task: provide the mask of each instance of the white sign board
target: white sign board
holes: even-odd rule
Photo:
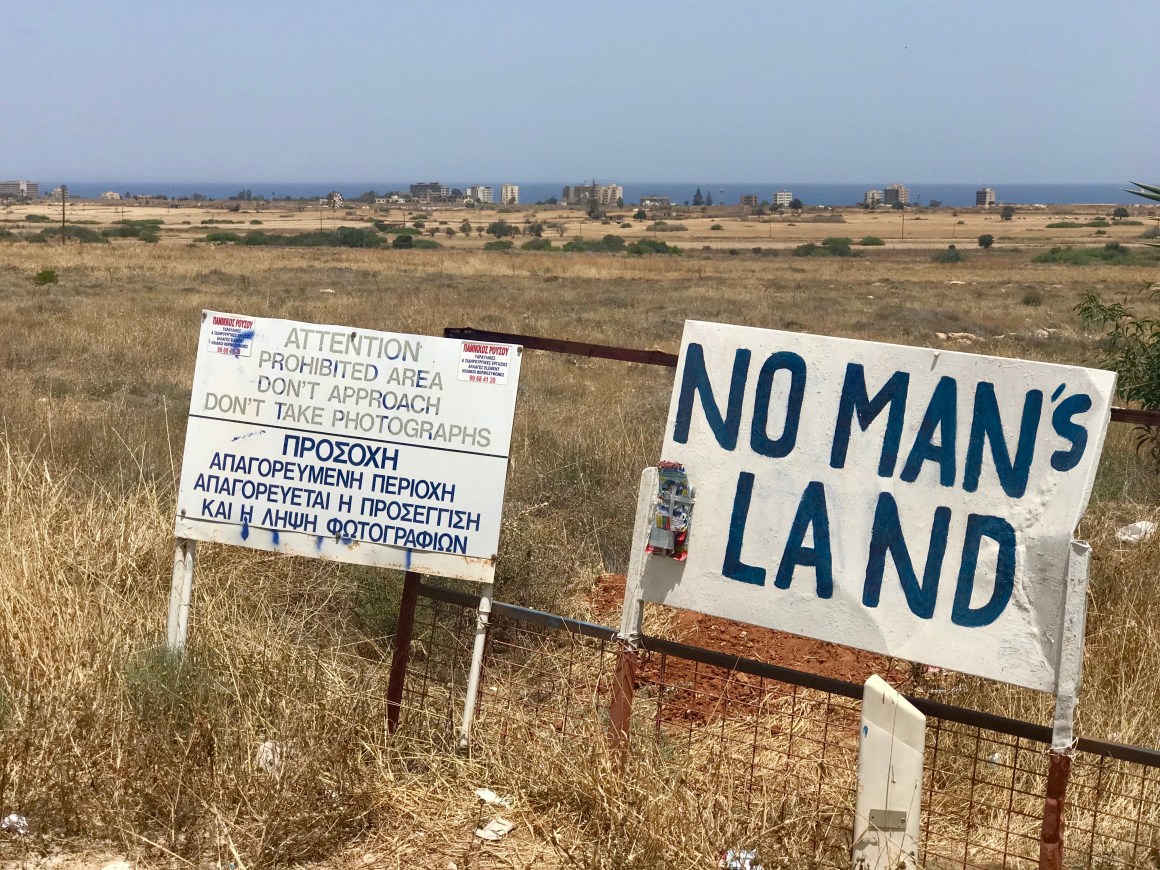
[[[1088,500],[1110,414],[1115,374],[1084,368],[689,321],[685,329],[661,458],[684,464],[695,495],[686,562],[655,554],[645,558],[643,598],[1051,692],[1055,689],[1070,541]]]
[[[522,348],[516,346],[377,332],[206,311],[203,315],[175,526],[177,537],[488,582],[494,573]]]

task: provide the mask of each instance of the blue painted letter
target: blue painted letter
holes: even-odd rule
[[[889,411],[878,468],[879,477],[891,477],[896,464],[903,425],[909,373],[901,371],[895,372],[872,400],[868,397],[863,364],[849,363],[846,370],[835,427],[830,463],[832,468],[843,468],[846,461],[853,419],[855,413],[860,427],[864,432],[888,405]]]
[[[951,615],[952,623],[966,627],[980,627],[994,622],[1002,613],[1010,599],[1013,589],[1016,564],[1016,536],[1013,527],[1004,519],[993,516],[970,514],[968,518],[962,560]],[[973,592],[981,540],[985,536],[997,542],[998,550],[993,592],[987,603],[977,608],[972,608],[970,603]]]
[[[954,486],[956,467],[955,454],[957,438],[957,382],[952,378],[943,376],[934,391],[913,445],[900,477],[904,482],[915,482],[925,461],[934,461],[940,465],[940,484],[944,487]],[[932,441],[935,429],[939,429],[939,444],[935,445]]]
[[[974,492],[978,489],[985,441],[990,442],[992,459],[1002,488],[1007,495],[1014,498],[1021,498],[1025,493],[1035,448],[1035,443],[1043,401],[1043,393],[1039,390],[1029,390],[1025,398],[1014,463],[1010,460],[993,384],[984,381],[976,384],[971,431],[964,472],[963,487],[966,492]]]
[[[824,488],[822,482],[812,481],[807,486],[800,501],[779,566],[774,585],[785,590],[791,585],[796,567],[800,565],[814,566],[815,570],[818,597],[825,599],[833,596],[832,562],[829,521]],[[812,527],[812,547],[803,546],[805,532]]]
[[[879,496],[874,518],[862,601],[866,607],[876,607],[879,603],[886,557],[889,552],[894,564],[909,607],[920,618],[929,619],[933,616],[947,540],[951,509],[943,505],[935,509],[923,577],[923,582],[919,585],[901,527],[897,505],[891,493],[882,492]]]
[[[771,355],[762,366],[756,386],[755,404],[751,432],[751,448],[758,454],[779,459],[789,454],[795,446],[806,382],[806,363],[800,355],[787,351],[780,351]],[[774,441],[770,439],[768,433],[768,416],[773,380],[779,370],[787,370],[791,377],[786,416],[780,437]]]
[[[736,349],[726,413],[723,417],[714,397],[712,387],[707,374],[702,345],[690,342],[686,355],[674,428],[674,442],[687,443],[691,420],[694,395],[699,394],[705,418],[720,446],[731,452],[736,447],[741,418],[742,402],[751,354],[749,349]]]
[[[722,572],[725,577],[754,585],[763,586],[765,582],[766,569],[745,564],[741,559],[744,535],[755,476],[748,472],[740,472],[731,517]]]

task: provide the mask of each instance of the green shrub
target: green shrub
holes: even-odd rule
[[[490,251],[505,251],[513,249],[514,243],[509,239],[495,239],[484,244],[483,249]]]
[[[556,250],[549,239],[536,237],[524,242],[521,246],[521,250],[536,251],[551,251]]]
[[[712,225],[708,228],[712,231],[719,231],[723,230],[723,225],[716,223]]]
[[[258,219],[253,219],[248,222],[252,225],[260,225],[264,222]]]
[[[1130,250],[1118,242],[1108,242],[1102,247],[1085,247],[1081,248],[1063,247],[1054,247],[1037,255],[1033,261],[1039,263],[1057,263],[1073,265],[1110,264],[1115,265],[1139,265],[1149,262],[1154,262],[1156,258],[1146,258],[1134,255]]]
[[[26,221],[30,223],[49,223],[53,219],[46,215],[40,214],[27,214],[24,219]]]
[[[626,251],[630,255],[638,256],[648,254],[669,254],[676,255],[681,253],[680,248],[668,244],[662,241],[647,239],[643,239],[626,247]]]
[[[390,246],[395,249],[412,249],[415,245],[416,236],[409,234],[397,234],[394,238]]]
[[[682,232],[687,231],[687,227],[679,223],[670,223],[663,221],[657,221],[645,228],[646,230],[654,232]]]
[[[1146,239],[1153,239],[1160,238],[1160,226],[1154,226],[1147,229],[1142,233],[1141,238]]]
[[[36,274],[33,279],[33,283],[37,286],[44,286],[50,284],[56,284],[59,280],[57,272],[52,269],[43,269]]]
[[[885,242],[881,238],[874,236],[864,236],[859,243],[862,246],[884,246]]]
[[[994,238],[992,234],[983,234],[978,237],[978,247],[985,249],[989,249],[994,244]]]
[[[632,228],[632,224],[628,222],[624,222],[624,223],[619,224],[619,228],[630,229]]]
[[[1025,306],[1036,307],[1040,306],[1042,303],[1044,298],[1042,292],[1036,289],[1031,289],[1024,294],[1021,301]]]
[[[813,242],[808,242],[794,248],[792,252],[793,256],[804,257],[826,255],[826,252]]]
[[[934,255],[933,260],[939,263],[954,263],[961,262],[964,258],[961,252],[952,243],[947,249],[938,252]]]
[[[237,233],[226,231],[215,231],[205,235],[204,241],[214,243],[235,243],[240,241],[241,237]]]
[[[84,244],[107,244],[108,240],[103,234],[88,227],[70,225],[65,230],[64,235],[67,240],[74,240]],[[43,243],[60,240],[62,232],[60,227],[42,229],[39,233],[26,237],[26,241]]]
[[[1061,221],[1047,224],[1045,228],[1054,229],[1058,229],[1065,228],[1069,229],[1076,228],[1081,228],[1085,226],[1084,224],[1071,221]]]
[[[832,256],[845,257],[853,256],[855,252],[851,251],[852,239],[848,237],[828,237],[822,241],[822,246],[828,254]]]
[[[414,241],[413,248],[426,250],[431,249],[437,249],[443,247],[440,243],[431,239],[425,239],[417,237],[414,237]]]

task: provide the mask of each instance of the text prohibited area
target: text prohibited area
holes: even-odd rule
[[[176,522],[178,537],[489,582],[494,570],[520,359],[519,347],[366,331],[206,312],[200,339]],[[485,355],[488,380],[463,378],[464,371],[479,369]]]

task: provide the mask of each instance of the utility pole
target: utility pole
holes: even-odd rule
[[[62,224],[61,231],[61,242],[63,246],[66,241],[66,223],[65,204],[67,196],[67,186],[62,184],[60,188],[61,192],[61,220]]]

